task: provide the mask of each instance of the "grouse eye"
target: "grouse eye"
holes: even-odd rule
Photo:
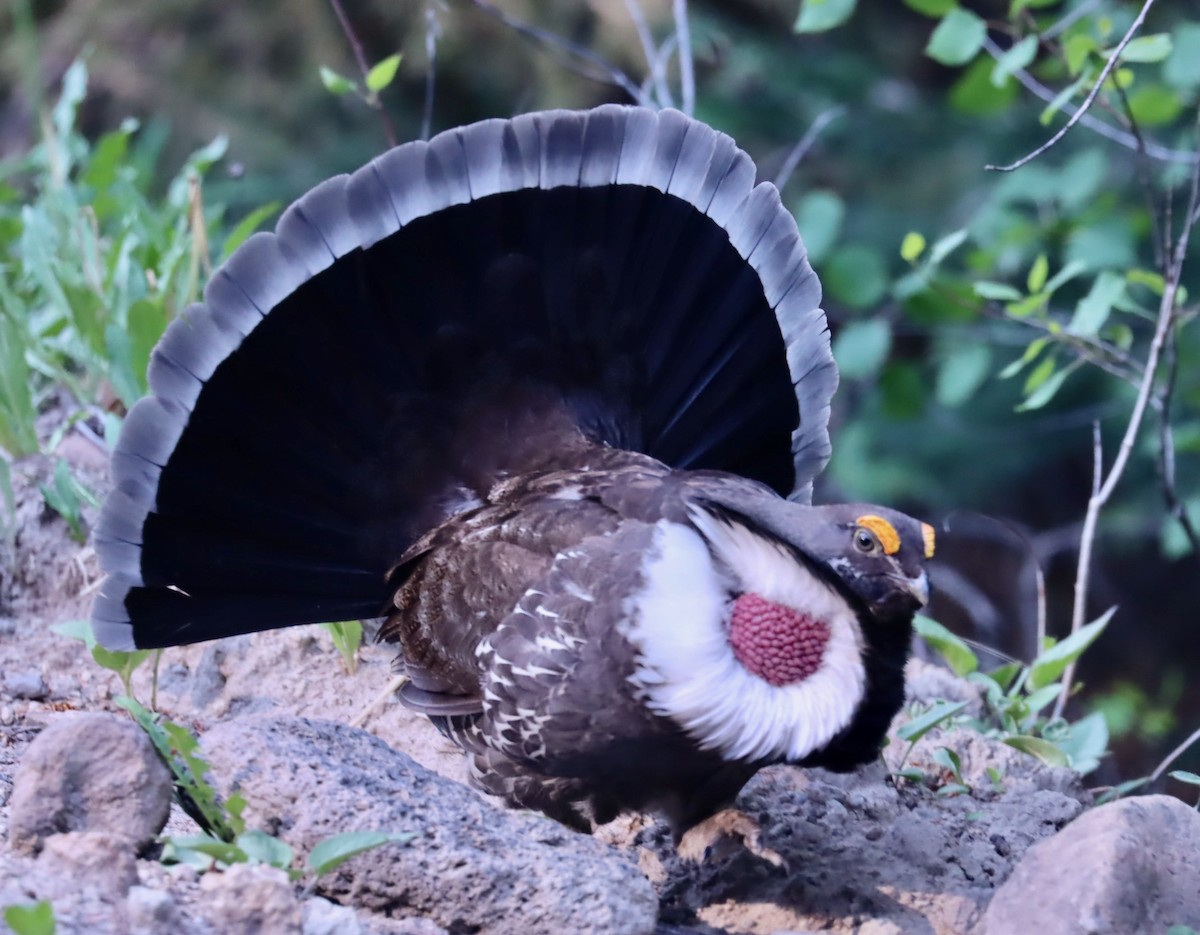
[[[868,554],[873,553],[878,547],[878,541],[874,535],[867,530],[860,528],[854,533],[854,543],[856,548],[861,552]]]

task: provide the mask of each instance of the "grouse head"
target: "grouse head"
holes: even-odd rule
[[[628,635],[640,649],[639,686],[651,709],[676,721],[700,746],[732,761],[813,761],[836,737],[863,732],[856,722],[867,710],[878,721],[880,669],[901,673],[910,648],[913,615],[929,598],[924,561],[933,554],[934,529],[896,511],[859,505],[807,506],[773,498],[733,496],[726,501],[698,499],[689,506],[690,527],[663,523]],[[875,751],[900,700],[889,687],[883,726],[866,746]],[[679,578],[688,578],[684,608],[680,606]]]

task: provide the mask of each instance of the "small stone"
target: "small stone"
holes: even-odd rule
[[[171,776],[142,730],[130,721],[102,713],[74,713],[57,717],[28,747],[15,772],[9,823],[9,841],[15,850],[25,853],[38,853],[49,836],[71,831],[103,831],[124,838],[126,849],[140,849],[149,844],[164,826],[169,812],[172,792]]]
[[[10,705],[5,704],[5,705],[0,706],[0,725],[8,726],[14,723],[15,719],[15,713],[13,709]]]
[[[355,912],[350,907],[339,905],[320,897],[314,897],[305,901],[303,908],[303,922],[302,929],[303,935],[363,935],[364,930]]]
[[[4,689],[6,694],[15,699],[38,700],[43,700],[49,696],[49,689],[40,672],[36,670],[27,670],[18,672],[11,672],[4,676]]]
[[[131,887],[126,902],[131,928],[136,932],[154,933],[179,930],[178,912],[174,898],[169,892],[139,885]]]
[[[201,879],[201,888],[207,892],[204,914],[223,935],[259,935],[266,932],[275,935],[302,935],[302,912],[291,882],[282,870],[264,865],[234,864],[222,873],[207,873]]]
[[[39,898],[55,900],[70,895],[83,886],[92,889],[104,897],[124,897],[139,881],[135,857],[128,850],[128,841],[121,836],[103,832],[76,832],[51,835],[45,839],[37,864],[38,870]]]
[[[1200,928],[1200,814],[1173,797],[1158,795],[1132,798],[1106,804],[1083,814],[1057,834],[1031,847],[990,903],[983,921],[986,935],[1006,935],[1038,931],[1066,935],[1098,933],[1164,932],[1176,925]]]

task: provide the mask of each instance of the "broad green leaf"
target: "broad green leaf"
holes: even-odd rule
[[[918,232],[913,231],[906,234],[902,241],[900,249],[900,254],[903,259],[909,263],[913,263],[920,257],[924,250],[926,245],[926,241],[924,236]]]
[[[992,116],[1005,111],[1018,96],[1019,86],[1014,79],[1005,80],[1000,88],[991,83],[993,67],[991,57],[981,56],[969,65],[964,75],[951,87],[948,98],[952,107],[965,114],[978,117]]]
[[[982,46],[987,34],[986,22],[973,12],[956,7],[944,17],[935,29],[925,50],[927,55],[944,65],[955,66],[966,64],[976,55]]]
[[[1043,253],[1038,255],[1029,272],[1027,278],[1027,287],[1030,293],[1040,293],[1045,285],[1048,276],[1049,268],[1047,256]]]
[[[939,403],[948,407],[956,407],[968,401],[987,377],[992,363],[992,350],[984,343],[963,343],[955,346],[942,362],[938,372],[935,395]]]
[[[806,194],[800,201],[795,211],[797,223],[807,249],[810,262],[817,264],[825,257],[836,242],[841,230],[845,212],[844,203],[838,195],[829,190],[815,190]]]
[[[968,235],[967,229],[959,229],[938,239],[931,248],[928,262],[933,265],[937,265],[951,253],[964,243]]]
[[[1086,78],[1082,76],[1065,87],[1048,103],[1039,116],[1039,122],[1043,125],[1048,125],[1056,114],[1063,106],[1080,93],[1086,82]]]
[[[1036,339],[1028,345],[1022,356],[1002,369],[998,375],[999,379],[1008,379],[1016,375],[1029,363],[1037,357],[1050,341],[1046,336]]]
[[[1162,71],[1163,80],[1173,87],[1180,89],[1193,89],[1200,86],[1200,23],[1180,23],[1173,27],[1171,53],[1164,63]]]
[[[985,281],[979,281],[973,284],[973,289],[976,294],[985,299],[1006,302],[1020,300],[1023,294],[1013,286],[1007,284]]]
[[[204,855],[222,863],[229,865],[248,862],[248,857],[244,850],[236,844],[220,840],[207,834],[190,836],[170,837],[164,843],[169,844],[174,852],[188,851]],[[178,854],[172,854],[171,858],[179,860]],[[164,860],[168,859],[168,854],[164,850]]]
[[[968,701],[951,702],[947,701],[938,701],[932,708],[921,715],[911,719],[902,725],[896,732],[900,739],[914,743],[931,730],[947,721],[963,710],[968,705]]]
[[[1050,766],[1063,767],[1069,766],[1069,758],[1055,745],[1041,738],[1024,735],[1018,735],[1003,738],[1004,743],[1016,749],[1033,756]]]
[[[1058,682],[1042,687],[1031,693],[1026,700],[1029,711],[1033,714],[1038,713],[1056,698],[1060,692],[1061,686]]]
[[[1064,43],[1064,50],[1067,61],[1068,70],[1071,75],[1079,75],[1082,68],[1090,55],[1098,50],[1098,46],[1094,37],[1086,33],[1077,33],[1068,37]]]
[[[902,360],[891,360],[886,363],[880,376],[879,387],[881,402],[881,410],[885,417],[893,421],[900,422],[918,418],[923,412],[927,398],[926,383],[922,367],[915,362]]]
[[[1146,84],[1138,87],[1129,94],[1129,105],[1135,119],[1139,125],[1146,127],[1158,127],[1170,124],[1182,113],[1184,104],[1173,90],[1159,84]]]
[[[324,66],[320,66],[319,75],[324,86],[331,94],[340,95],[357,90],[356,83],[334,71]]]
[[[1087,270],[1087,264],[1079,260],[1071,260],[1046,282],[1043,292],[1048,295],[1052,294],[1064,284]]]
[[[958,6],[957,0],[903,0],[905,5],[917,12],[930,17],[940,18]]]
[[[365,78],[365,83],[369,91],[377,93],[389,86],[395,77],[402,57],[400,53],[396,53],[375,64],[368,72]]]
[[[249,830],[238,836],[236,844],[251,862],[259,862],[287,871],[291,864],[293,856],[292,848],[285,842],[260,830]]]
[[[1052,373],[1031,392],[1027,395],[1024,401],[1014,409],[1019,412],[1031,411],[1042,407],[1051,401],[1073,370],[1068,367]]]
[[[850,379],[864,378],[876,374],[888,356],[891,345],[891,330],[888,322],[881,319],[870,320],[851,322],[840,329],[833,342],[833,354],[843,377]]]
[[[49,901],[43,900],[33,904],[15,904],[4,907],[3,920],[15,935],[56,935],[56,919],[52,905]]]
[[[71,620],[57,623],[51,626],[51,631],[68,638],[81,641],[90,649],[96,645],[90,621],[86,620]]]
[[[943,657],[955,674],[962,677],[978,669],[978,660],[974,653],[964,641],[938,622],[928,617],[919,614],[914,617],[913,626],[919,636]]]
[[[1023,70],[1033,62],[1038,50],[1038,37],[1030,34],[1014,44],[997,60],[991,76],[992,84],[996,87],[1001,87],[1015,72]]]
[[[1033,392],[1048,380],[1054,374],[1057,363],[1056,357],[1051,355],[1046,358],[1029,374],[1023,386],[1023,395],[1028,395]]]
[[[414,833],[399,833],[376,831],[357,831],[342,833],[323,840],[314,846],[307,859],[307,869],[318,877],[336,868],[346,861],[366,851],[391,843],[404,844],[416,838]]]
[[[1163,276],[1158,272],[1142,269],[1132,269],[1126,272],[1126,278],[1129,283],[1142,285],[1147,287],[1160,297],[1165,293],[1165,282]]]
[[[1102,758],[1107,754],[1109,745],[1109,730],[1105,716],[1097,710],[1069,726],[1066,736],[1058,741],[1058,746],[1068,755],[1071,767],[1082,774],[1090,773],[1099,766]]]
[[[871,246],[852,244],[837,249],[828,257],[822,270],[822,279],[830,295],[851,308],[863,310],[871,308],[884,297],[888,283],[887,266],[880,252]]]
[[[343,658],[346,668],[351,673],[355,673],[357,666],[357,652],[362,642],[363,628],[361,621],[352,620],[325,624],[321,625],[330,633],[334,646]]]
[[[798,33],[808,33],[823,32],[841,25],[848,20],[854,11],[857,0],[802,0],[800,12],[793,28]]]
[[[1098,618],[1043,652],[1032,662],[1029,680],[1030,689],[1036,689],[1058,680],[1068,665],[1078,659],[1081,655],[1101,634],[1115,613],[1115,605]]]
[[[1200,786],[1200,776],[1193,772],[1181,770],[1175,770],[1168,773],[1168,776],[1186,784]]]
[[[1092,336],[1097,334],[1107,319],[1113,305],[1124,293],[1125,285],[1125,278],[1111,271],[1103,271],[1097,277],[1087,295],[1079,301],[1067,330],[1072,334]]]
[[[1162,61],[1168,57],[1172,50],[1172,44],[1171,35],[1164,33],[1136,37],[1130,41],[1121,53],[1122,62],[1139,63],[1153,63]],[[1112,55],[1112,49],[1107,54]]]

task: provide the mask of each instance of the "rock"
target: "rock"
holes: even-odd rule
[[[500,810],[467,788],[436,775],[368,733],[341,724],[269,714],[220,723],[201,740],[217,784],[226,792],[236,788],[247,799],[247,823],[284,836],[303,855],[322,839],[351,830],[413,832],[412,843],[387,845],[353,859],[318,881],[319,891],[357,907],[428,917],[449,930],[556,935],[563,932],[643,935],[654,928],[658,902],[651,886],[638,871],[633,858],[539,816]]]
[[[43,700],[49,696],[49,689],[40,672],[36,670],[27,670],[5,674],[3,682],[3,687],[5,695],[14,699]]]
[[[175,900],[169,892],[140,885],[132,887],[129,891],[126,903],[131,932],[148,935],[163,932],[179,932],[182,924]]]
[[[221,873],[206,873],[201,880],[201,889],[205,892],[204,913],[221,935],[259,935],[266,932],[275,935],[302,935],[302,913],[293,885],[282,870],[264,865],[234,864]]]
[[[363,935],[364,931],[354,910],[349,907],[335,904],[321,897],[314,897],[304,901],[302,935]]]
[[[1059,935],[1163,933],[1176,924],[1200,930],[1200,814],[1175,798],[1159,795],[1132,798],[1106,804],[1082,815],[1056,835],[1032,847],[994,897],[984,917],[985,935],[1018,935],[1038,931]]]
[[[39,898],[54,900],[72,896],[81,888],[88,888],[106,900],[124,899],[139,879],[136,861],[128,849],[128,840],[121,836],[99,831],[79,831],[52,835],[46,838],[36,864],[37,894]]]
[[[75,831],[102,831],[124,838],[127,849],[142,849],[161,831],[169,813],[172,790],[171,776],[142,730],[132,722],[106,713],[74,713],[59,717],[29,745],[15,773],[9,820],[9,841],[16,851],[36,853],[50,835]]]

